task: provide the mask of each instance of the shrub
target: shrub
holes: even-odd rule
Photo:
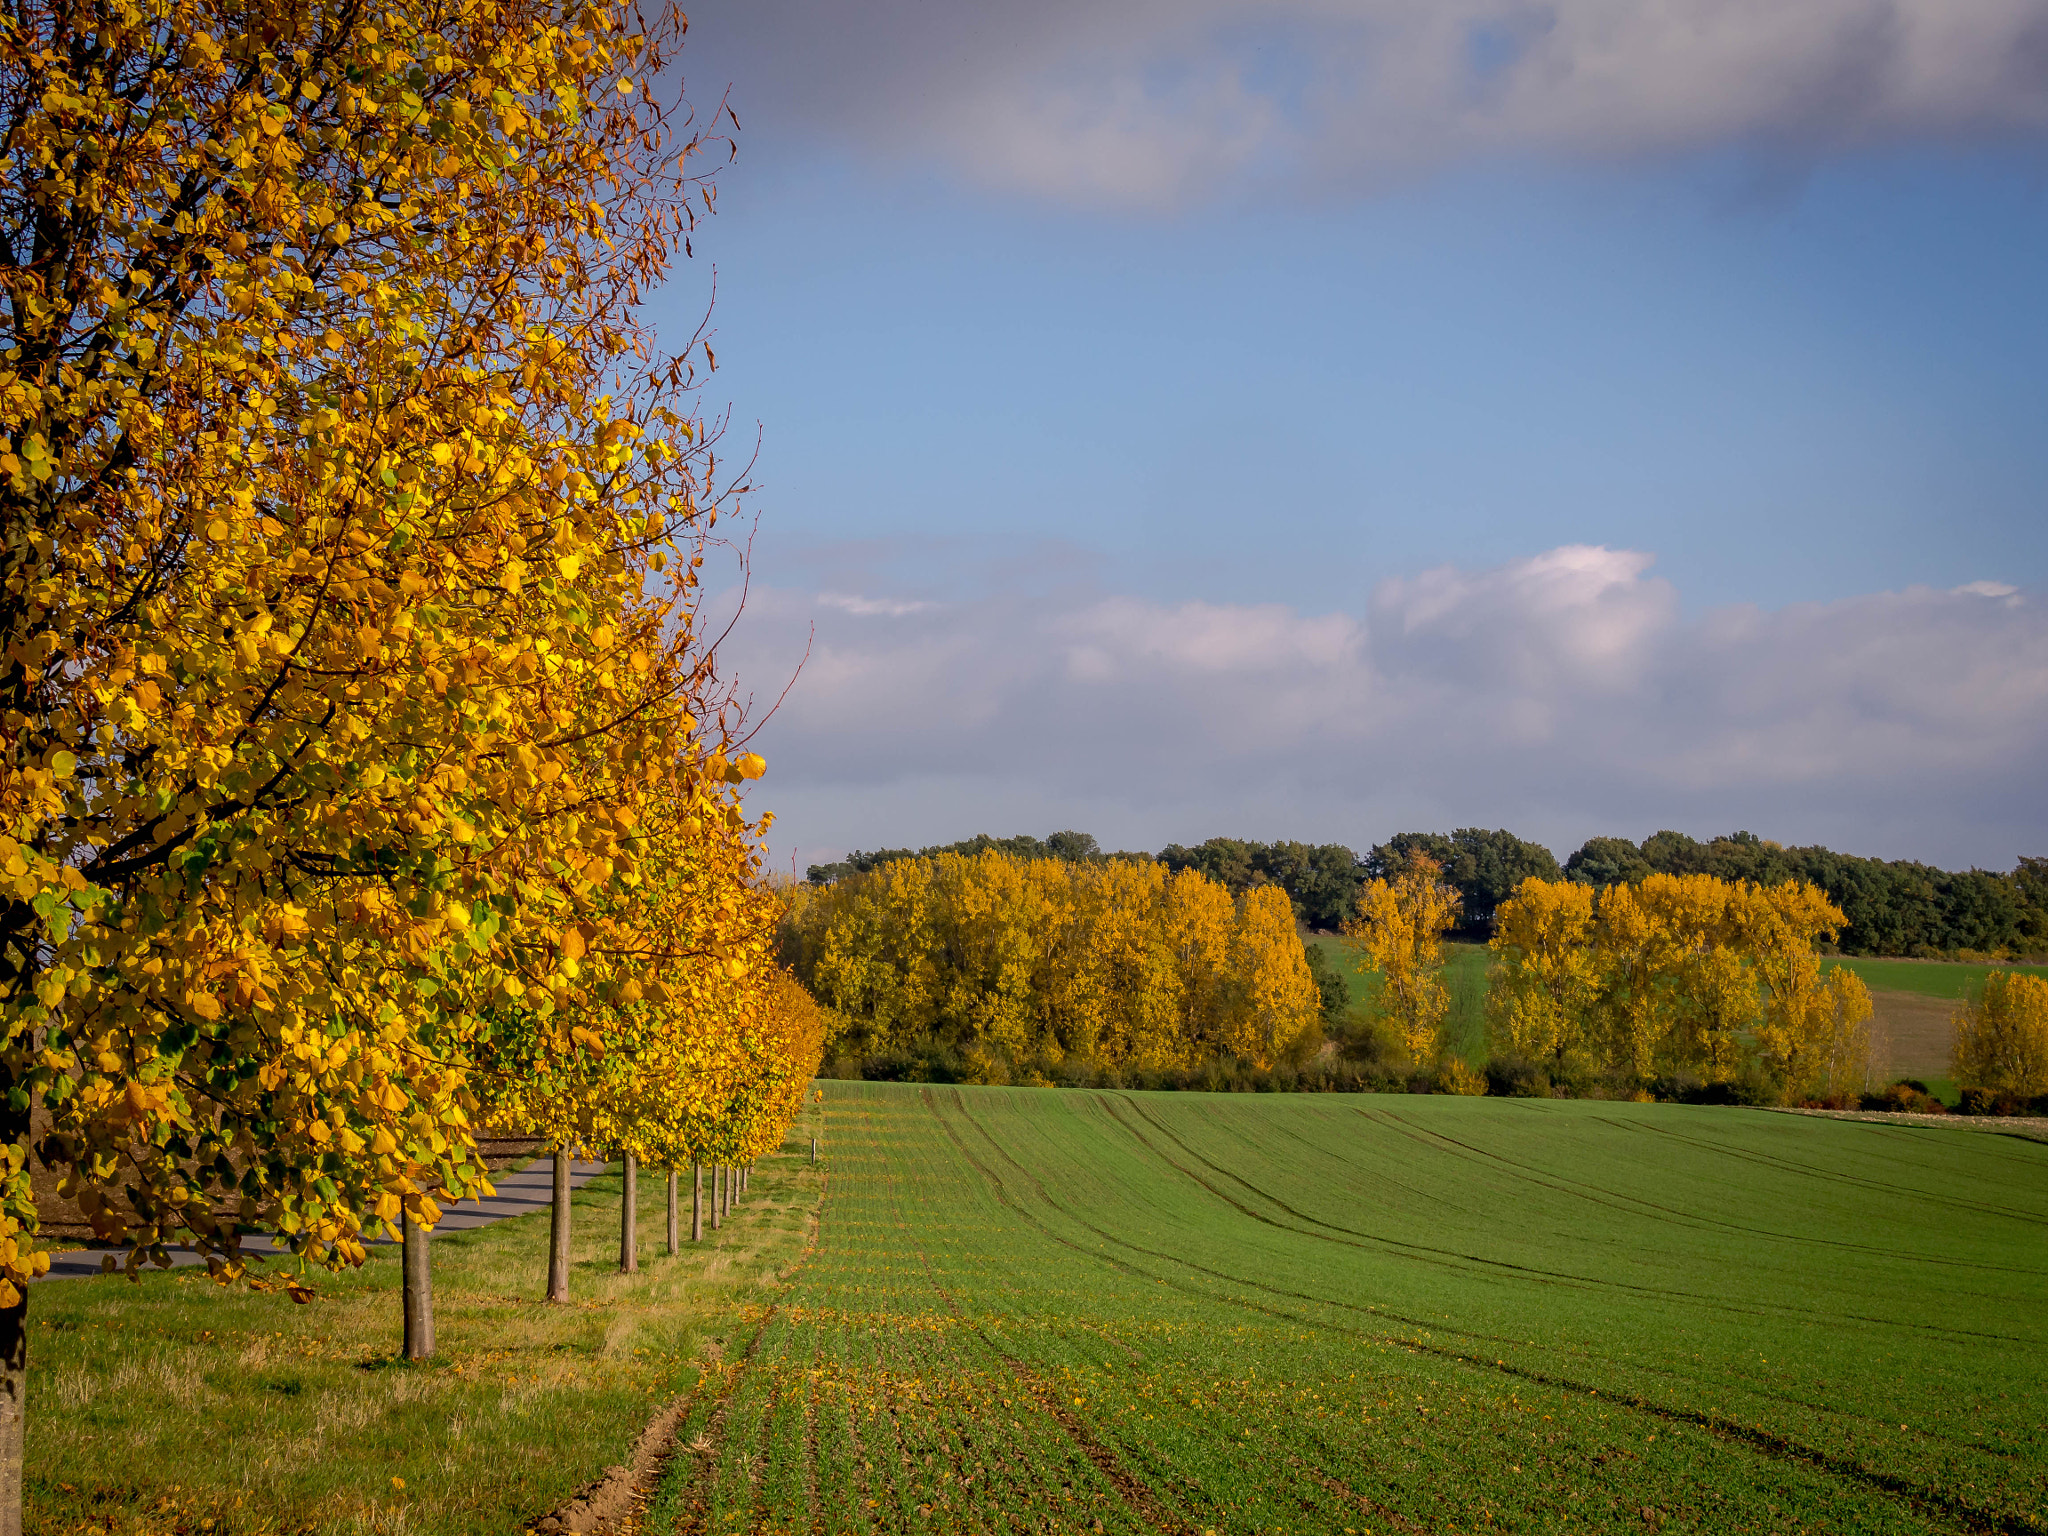
[[[1501,1097],[1547,1098],[1552,1096],[1551,1081],[1545,1069],[1521,1056],[1493,1057],[1486,1063],[1485,1074],[1488,1094]]]
[[[1946,1113],[1946,1105],[1930,1094],[1925,1083],[1915,1080],[1898,1080],[1878,1092],[1862,1094],[1858,1107],[1867,1111],[1922,1113],[1937,1114]]]
[[[1656,1079],[1650,1086],[1651,1097],[1660,1102],[1676,1102],[1695,1105],[1758,1106],[1778,1102],[1778,1096],[1772,1086],[1759,1077],[1749,1076],[1705,1082],[1692,1073],[1682,1070]]]
[[[1488,1092],[1488,1078],[1454,1056],[1448,1060],[1438,1073],[1438,1086],[1441,1092],[1464,1096],[1481,1096]]]
[[[2048,1116],[2048,1094],[2030,1098],[2004,1091],[1979,1087],[1962,1089],[1960,1096],[1959,1113],[1967,1115],[2016,1116]]]

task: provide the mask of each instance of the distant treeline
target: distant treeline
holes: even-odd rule
[[[1560,866],[1550,849],[1504,831],[1467,828],[1448,833],[1402,832],[1360,856],[1347,846],[1212,838],[1191,849],[1174,843],[1155,855],[1138,852],[1105,853],[1089,834],[1066,830],[1045,837],[976,838],[928,849],[857,852],[837,863],[810,866],[808,879],[820,885],[897,860],[951,852],[973,855],[989,849],[1024,859],[1155,859],[1172,870],[1194,869],[1238,894],[1259,886],[1275,885],[1287,892],[1298,919],[1316,929],[1335,930],[1350,917],[1362,882],[1392,876],[1416,849],[1436,860],[1463,900],[1462,936],[1489,937],[1495,912],[1525,878],[1566,879],[1598,887],[1638,881],[1648,874],[1702,874],[1774,884],[1796,879],[1817,885],[1848,917],[1837,946],[1846,954],[1907,956],[2038,953],[2048,949],[2048,858],[2021,858],[2013,872],[1947,871],[1915,862],[1863,858],[1816,846],[1787,848],[1744,831],[1702,842],[1675,831],[1660,831],[1639,845],[1622,838],[1592,837]]]

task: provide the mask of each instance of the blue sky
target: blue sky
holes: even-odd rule
[[[763,735],[779,857],[1076,824],[1133,847],[1226,833],[1368,843],[1409,825],[1509,824],[1565,850],[1592,832],[1754,830],[1879,854],[1998,865],[2048,846],[2034,779],[2048,731],[2048,638],[2035,611],[2048,549],[2048,297],[2048,94],[2002,62],[2048,34],[2048,4],[1565,0],[1550,6],[1379,3],[954,7],[772,3],[694,11],[685,68],[695,101],[728,86],[745,131],[697,256],[656,303],[664,335],[688,334],[716,265],[719,369],[706,404],[733,408],[735,442],[761,431],[754,602],[730,653],[747,683],[772,697],[814,633],[813,662]],[[1969,656],[1966,711],[1955,664],[1924,683],[1880,654],[1908,613],[1933,628],[1914,654]],[[1416,662],[1399,637],[1486,629],[1492,648],[1449,671]],[[1631,607],[1626,680],[1601,640],[1556,638],[1617,602]],[[1266,709],[1291,665],[1342,720]],[[1542,560],[1573,547],[1606,552],[1560,586]],[[1835,677],[1836,694],[1788,695],[1785,673]],[[1420,582],[1435,590],[1488,608],[1416,607]],[[1645,19],[1691,11],[1677,43]],[[888,744],[918,736],[924,757],[892,763]]]

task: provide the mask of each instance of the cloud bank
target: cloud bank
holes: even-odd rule
[[[1307,614],[1283,605],[1169,604],[1057,585],[953,603],[757,587],[721,662],[772,697],[816,625],[811,661],[758,742],[772,766],[757,803],[778,813],[777,857],[802,861],[846,849],[1081,826],[1110,845],[1149,848],[1218,834],[1367,844],[1405,827],[1504,824],[1566,852],[1587,835],[1678,827],[1704,836],[1742,826],[1785,841],[1823,841],[1850,851],[2009,868],[2018,853],[2048,853],[2039,766],[2048,759],[2048,611],[2035,596],[1989,580],[1951,591],[1918,588],[1768,611],[1739,605],[1688,617],[1646,553],[1573,545],[1487,570],[1444,567],[1379,584],[1363,614]]]
[[[817,0],[726,0],[696,14],[693,84],[731,77],[739,111],[850,142],[860,153],[940,162],[982,184],[1065,200],[1144,207],[1179,205],[1247,177],[1337,185],[1405,176],[1476,156],[1532,154],[1602,162],[1740,146],[1803,158],[1906,141],[2036,136],[2048,127],[2048,0],[1166,0],[878,0],[857,7]]]

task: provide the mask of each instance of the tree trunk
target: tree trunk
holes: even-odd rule
[[[431,1279],[431,1232],[407,1212],[402,1217],[402,1248],[404,1355],[410,1361],[430,1358],[435,1350],[435,1339]]]
[[[748,1188],[750,1178],[751,1164],[741,1166],[740,1175],[739,1194],[744,1195]]]
[[[621,1273],[634,1273],[638,1271],[637,1250],[637,1159],[630,1153],[626,1153],[623,1160],[621,1233],[619,1267]]]
[[[700,1162],[693,1161],[693,1191],[691,1237],[693,1243],[701,1241],[703,1233],[703,1170]]]
[[[568,1149],[564,1147],[555,1150],[553,1165],[552,1213],[547,1298],[548,1302],[566,1302],[569,1298],[569,1250],[571,1230],[570,1183],[570,1161]]]
[[[723,1164],[713,1163],[712,1175],[711,1222],[713,1231],[721,1229],[723,1213],[721,1203],[721,1195],[723,1184]]]
[[[666,1235],[668,1256],[676,1256],[679,1250],[678,1233],[679,1226],[678,1171],[671,1167],[667,1172],[666,1189]]]
[[[22,1496],[24,1472],[26,1360],[28,1298],[26,1289],[21,1287],[16,1305],[0,1310],[0,1536],[21,1536],[23,1529]]]

